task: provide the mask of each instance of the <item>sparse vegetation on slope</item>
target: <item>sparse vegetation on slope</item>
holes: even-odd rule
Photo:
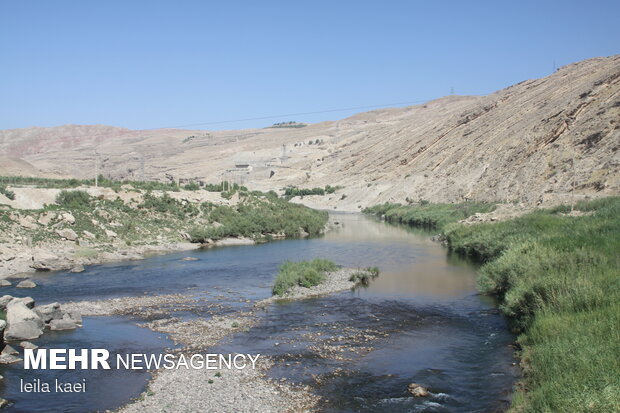
[[[515,412],[615,412],[620,404],[620,280],[618,272],[620,264],[620,197],[611,197],[577,204],[575,208],[582,216],[569,216],[570,207],[562,207],[537,211],[508,221],[470,225],[452,224],[443,226],[450,249],[481,262],[479,287],[482,292],[495,295],[499,299],[501,311],[509,317],[518,335],[524,378],[515,395],[512,408]],[[427,222],[414,219],[406,222]]]

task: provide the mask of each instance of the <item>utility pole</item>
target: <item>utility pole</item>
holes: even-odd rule
[[[98,168],[99,168],[98,161],[98,154],[95,150],[95,187],[98,187],[98,173],[99,175]]]

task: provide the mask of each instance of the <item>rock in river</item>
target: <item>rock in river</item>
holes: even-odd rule
[[[62,319],[58,320],[54,319],[49,324],[50,330],[54,331],[61,330],[66,330],[75,329],[77,326],[75,322],[73,320],[69,319]]]
[[[30,342],[26,341],[23,341],[19,343],[19,346],[23,348],[24,349],[29,349],[34,350],[38,349],[38,346]]]
[[[44,323],[48,323],[54,319],[63,319],[63,314],[60,307],[60,304],[56,302],[50,304],[37,306],[34,310],[39,316],[43,321]]]
[[[412,383],[408,385],[408,392],[412,394],[413,396],[418,397],[425,397],[429,395],[430,394],[428,390],[424,387],[420,385],[415,383]]]
[[[16,285],[16,288],[33,288],[37,286],[37,284],[31,280],[23,280]]]
[[[5,279],[0,279],[0,287],[4,287],[13,285],[11,283],[11,282]]]

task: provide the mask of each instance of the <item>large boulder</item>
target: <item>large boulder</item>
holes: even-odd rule
[[[72,241],[76,241],[78,237],[77,233],[72,229],[70,228],[64,228],[55,231],[57,235],[68,240]]]
[[[4,336],[5,340],[28,340],[38,338],[43,332],[44,323],[40,316],[32,310],[26,306],[26,304],[20,300],[14,299],[7,306],[6,315],[7,323],[7,327],[4,332]]]
[[[11,283],[11,282],[5,279],[0,279],[0,287],[4,287],[13,285]]]
[[[34,312],[42,319],[44,323],[48,323],[54,319],[63,319],[63,314],[59,303],[55,302],[50,304],[45,305],[41,305],[34,308]]]
[[[69,267],[67,260],[47,251],[38,251],[33,255],[31,267],[39,271],[46,271],[61,270]]]

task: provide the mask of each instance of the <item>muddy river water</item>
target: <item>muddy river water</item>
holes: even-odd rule
[[[258,325],[221,342],[213,352],[259,353],[273,357],[277,363],[268,373],[275,379],[284,379],[309,385],[323,398],[320,410],[331,412],[499,412],[505,408],[515,377],[512,343],[514,339],[491,300],[476,293],[474,265],[447,254],[442,246],[430,240],[429,234],[389,225],[360,215],[338,214],[331,217],[342,225],[320,238],[278,241],[260,245],[229,247],[157,256],[144,260],[94,266],[79,274],[61,272],[35,276],[38,287],[27,291],[4,287],[2,293],[18,296],[30,295],[39,303],[103,299],[130,295],[186,293],[216,304],[209,313],[187,312],[181,317],[208,317],[213,313],[224,314],[249,308],[253,302],[270,296],[272,282],[282,261],[325,257],[347,267],[378,266],[382,274],[368,286],[319,298],[273,304],[260,314]],[[103,371],[23,371],[21,363],[0,367],[0,372],[5,378],[0,386],[0,396],[14,402],[6,411],[42,412],[61,411],[77,412],[112,409],[120,406],[143,391],[148,379],[148,373],[119,370]],[[138,320],[120,317],[85,317],[83,328],[68,332],[46,333],[35,343],[42,347],[107,348],[113,352],[157,352],[173,345],[165,336],[137,326]],[[86,393],[45,395],[20,392],[20,379],[31,380],[37,378],[48,381],[63,377],[73,380],[85,378],[88,386]],[[431,397],[413,398],[406,391],[408,383],[418,383],[430,388]],[[191,261],[180,260],[188,255],[198,259]]]

